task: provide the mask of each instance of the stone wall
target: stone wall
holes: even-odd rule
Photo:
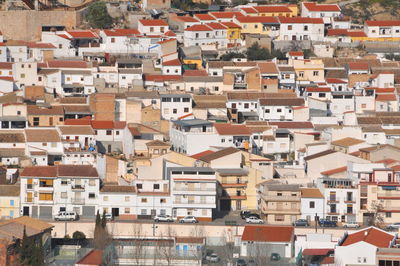
[[[42,26],[54,25],[65,26],[68,30],[77,28],[82,23],[83,19],[84,9],[79,11],[44,11],[22,10],[0,11],[0,30],[4,35],[6,39],[23,40],[29,41],[32,40],[40,40]]]

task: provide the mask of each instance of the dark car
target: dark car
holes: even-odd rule
[[[335,221],[328,220],[324,219],[320,219],[322,220],[319,220],[319,225],[322,227],[337,227],[337,222]]]
[[[238,259],[236,262],[236,266],[246,266],[247,265],[245,260],[243,259]]]
[[[294,223],[293,221],[293,226],[306,226],[306,227],[310,226],[309,222],[305,219],[300,219],[296,220]]]
[[[272,261],[279,261],[281,258],[280,254],[276,253],[272,253],[270,259]]]
[[[244,219],[251,217],[255,217],[259,219],[260,219],[260,215],[256,214],[258,213],[253,213],[249,211],[241,211],[240,214],[241,218]]]

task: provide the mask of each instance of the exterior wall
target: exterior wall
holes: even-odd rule
[[[309,221],[315,221],[315,216],[317,216],[321,218],[324,216],[324,206],[325,202],[323,198],[301,198],[301,217],[302,219],[306,219]],[[312,206],[312,201],[314,205],[314,207],[312,207]]]
[[[0,199],[0,216],[2,220],[7,219],[11,219],[16,218],[20,216],[20,197],[18,196],[1,196]]]
[[[360,264],[369,265],[376,265],[376,256],[377,248],[372,245],[362,241],[361,241],[348,246],[337,246],[335,249],[335,265],[343,266],[348,265],[362,265]]]
[[[62,115],[28,115],[28,121],[29,127],[53,127],[59,125],[63,125],[64,123],[64,116]],[[39,125],[37,126],[34,125],[34,120],[38,118],[39,120]]]

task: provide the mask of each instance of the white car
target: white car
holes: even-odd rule
[[[398,221],[397,223],[393,223],[387,226],[387,227],[389,230],[400,229],[400,224]]]
[[[352,222],[343,223],[343,227],[346,228],[358,228],[361,226],[356,222],[352,221]]]
[[[251,217],[246,218],[246,223],[255,224],[263,224],[264,222],[264,220],[258,218],[253,216],[249,216]]]
[[[74,212],[69,212],[61,211],[63,212],[59,212],[56,216],[55,214],[54,220],[57,221],[73,221],[78,220],[78,215]]]
[[[217,254],[214,253],[210,253],[212,254],[208,254],[206,257],[206,260],[210,262],[216,263],[220,261],[220,259]]]
[[[171,216],[167,215],[157,215],[154,217],[154,221],[157,222],[173,222],[174,220]]]
[[[197,219],[193,216],[186,216],[178,221],[180,222],[178,223],[198,223]]]

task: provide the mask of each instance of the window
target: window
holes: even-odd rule
[[[173,102],[181,102],[181,98],[173,98]]]
[[[112,131],[111,130],[107,130],[106,133],[106,135],[112,135]]]
[[[25,78],[25,74],[22,74],[21,73],[20,78]]]
[[[103,201],[108,201],[108,196],[104,196],[103,199]]]
[[[299,77],[304,77],[304,72],[302,71],[299,72]]]
[[[187,107],[185,107],[184,110],[184,112],[189,112],[189,108]]]
[[[141,215],[147,215],[147,210],[145,209],[141,209]]]
[[[361,104],[361,108],[366,108],[367,107],[366,104]]]
[[[306,24],[304,27],[304,31],[308,31],[308,26]]]
[[[386,212],[385,214],[386,218],[391,218],[392,217],[392,213],[390,212]]]
[[[95,195],[95,193],[89,193],[89,199],[93,199],[96,198]]]
[[[39,200],[50,201],[54,200],[53,199],[53,194],[51,193],[39,193]]]
[[[221,143],[224,143],[225,141],[225,139],[223,137],[221,140]]]
[[[161,198],[160,201],[160,203],[166,203],[166,199],[165,198]]]
[[[160,27],[160,32],[163,33],[164,33],[165,29],[164,31],[164,27]]]
[[[284,221],[284,215],[275,215],[275,221],[278,221],[276,222],[280,221]]]
[[[270,113],[270,109],[265,109],[265,113]]]
[[[154,32],[154,27],[150,27],[150,32]]]
[[[182,102],[190,102],[190,98],[182,98]]]
[[[125,196],[125,202],[129,202],[130,201],[130,197],[129,196]]]
[[[165,209],[161,209],[160,211],[160,215],[166,215],[166,210]]]
[[[279,108],[277,110],[278,113],[282,112],[282,110],[283,109]]]
[[[327,95],[324,93],[319,93],[318,96],[321,97],[325,97]]]
[[[199,33],[196,33],[195,36],[197,38],[199,38]]]
[[[156,189],[160,189],[160,185],[158,184],[153,184],[153,189],[155,190]]]
[[[14,206],[14,200],[10,200],[10,206]]]
[[[315,208],[315,202],[314,201],[310,201],[309,204],[309,208]]]
[[[245,103],[244,106],[245,109],[248,109],[249,107],[249,103]]]
[[[313,76],[319,76],[319,71],[313,71]]]
[[[147,198],[142,198],[141,201],[143,203],[147,203]]]
[[[67,180],[61,180],[61,185],[67,185],[68,184]]]
[[[59,120],[59,122],[62,122],[63,121],[63,117],[60,117]]]
[[[115,38],[111,38],[111,43],[115,43]]]
[[[89,180],[89,186],[95,186],[96,185],[96,181],[94,180]]]
[[[292,30],[292,25],[288,25],[288,30]]]
[[[143,184],[142,186],[142,184],[138,184],[136,185],[137,189],[142,189]]]
[[[125,214],[130,214],[130,208],[125,208],[124,211]]]
[[[116,135],[119,135],[119,131],[116,131]]]
[[[66,199],[67,197],[67,192],[61,192],[61,197],[62,199]]]

